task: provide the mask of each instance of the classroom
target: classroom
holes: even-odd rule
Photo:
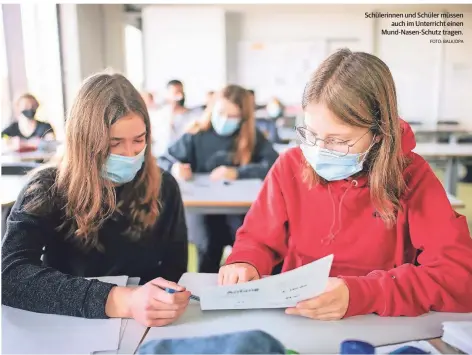
[[[472,4],[302,3],[111,3],[105,4],[28,2],[0,4],[1,115],[2,289],[2,354],[195,354],[218,353],[249,354],[472,354]]]

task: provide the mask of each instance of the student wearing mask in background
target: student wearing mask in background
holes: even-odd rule
[[[275,120],[276,120],[283,117],[284,115],[284,107],[278,98],[275,97],[271,98],[266,106],[266,110],[268,118]]]
[[[17,117],[16,121],[2,131],[2,138],[6,138],[9,139],[9,145],[16,147],[20,145],[20,142],[27,142],[35,144],[38,144],[41,139],[49,141],[56,139],[55,138],[54,132],[50,124],[36,120],[36,113],[39,107],[39,103],[33,95],[27,93],[22,95],[16,100],[15,109],[17,113]]]
[[[194,113],[193,113],[185,107],[185,97],[184,88],[182,82],[178,80],[172,80],[167,83],[166,104],[156,112],[152,119],[153,135],[153,143],[154,141],[153,153],[158,157],[165,153],[168,147],[178,139],[180,138],[192,121],[196,118]]]
[[[177,183],[172,175],[159,169],[150,151],[150,123],[146,107],[140,95],[126,78],[121,75],[97,74],[86,80],[75,99],[66,123],[66,141],[64,154],[56,167],[50,166],[36,172],[20,194],[7,220],[7,231],[2,244],[2,304],[34,312],[90,318],[131,317],[147,326],[163,326],[176,320],[185,310],[190,294],[175,283],[186,270],[188,241],[182,201]],[[120,287],[88,277],[126,275],[139,278],[142,286],[135,288]],[[167,287],[181,291],[171,295],[163,291]]]
[[[472,312],[472,241],[465,217],[455,212],[442,185],[426,161],[412,151],[416,144],[411,127],[399,118],[395,86],[390,70],[384,62],[370,54],[342,49],[328,57],[309,80],[305,88],[302,105],[305,112],[304,125],[297,128],[302,144],[285,152],[271,170],[257,199],[247,214],[244,224],[238,231],[233,251],[219,275],[219,284],[243,283],[271,273],[274,266],[283,261],[283,272],[291,270],[330,254],[335,255],[325,293],[285,310],[287,314],[325,320],[375,313],[381,316],[417,316],[430,311],[449,312]]]
[[[169,148],[167,154],[159,159],[159,163],[166,171],[171,171],[176,178],[184,180],[191,180],[193,173],[209,173],[212,180],[230,180],[256,178],[264,179],[278,155],[271,145],[255,127],[253,103],[249,93],[242,87],[235,85],[229,85],[219,93],[213,106],[208,108],[201,121],[197,121],[187,134],[183,136],[173,145]],[[218,271],[224,247],[232,244],[236,230],[242,223],[244,216],[236,215],[210,215],[202,216],[186,214],[189,227],[189,241],[197,245],[199,256],[199,271],[213,273]]]

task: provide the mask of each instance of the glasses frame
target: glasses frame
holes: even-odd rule
[[[308,132],[312,134],[312,135],[316,135],[310,130],[304,126],[297,126],[295,128],[297,136],[303,144],[305,144],[309,146],[317,146],[317,141],[321,141],[326,144],[326,139],[323,139],[315,137],[315,141],[313,142],[303,137],[304,132]],[[343,157],[349,154],[351,148],[361,140],[370,130],[367,130],[365,133],[354,142],[350,144],[346,144],[348,148],[346,153],[341,152],[325,148],[328,151],[335,157]]]

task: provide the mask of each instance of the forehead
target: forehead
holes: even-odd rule
[[[19,106],[24,107],[33,107],[37,105],[36,101],[30,98],[21,98],[18,103]]]
[[[183,86],[181,85],[169,85],[168,88],[168,90],[174,92],[178,92],[183,91]]]
[[[132,138],[146,132],[146,126],[142,117],[135,113],[131,113],[117,120],[110,128],[110,138]]]
[[[240,109],[237,105],[225,98],[221,98],[220,102],[221,108],[221,110],[228,114],[238,114],[240,113]]]
[[[326,105],[319,103],[310,103],[305,109],[304,122],[307,127],[311,130],[319,134],[349,134],[357,128],[350,125],[346,123],[339,117],[330,110]]]

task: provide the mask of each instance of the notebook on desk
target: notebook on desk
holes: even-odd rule
[[[122,323],[120,319],[89,319],[31,312],[4,306],[2,306],[2,353],[59,354],[85,354],[100,350],[116,350],[119,346]],[[122,286],[127,286],[128,276],[118,276],[110,277],[96,278],[102,281],[109,282]]]
[[[442,338],[443,341],[454,347],[467,354],[472,354],[472,321],[445,322],[443,324],[443,328],[444,332]],[[472,318],[472,313],[471,315],[471,320]]]

